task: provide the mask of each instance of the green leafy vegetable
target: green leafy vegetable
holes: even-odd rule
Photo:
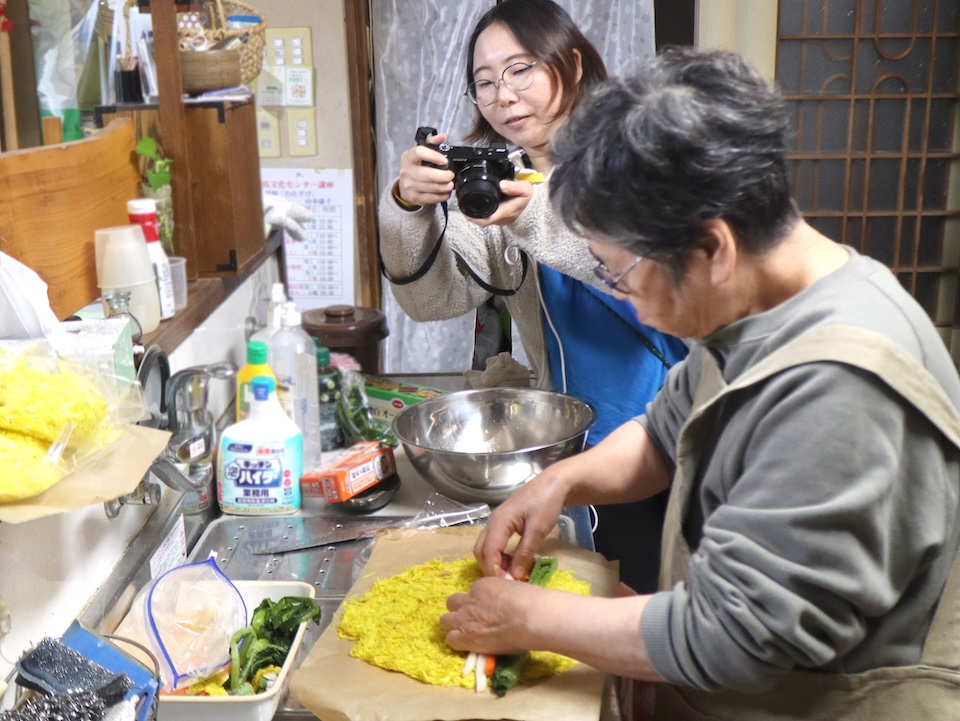
[[[300,624],[311,619],[319,624],[320,610],[314,599],[307,597],[287,596],[275,602],[265,598],[254,611],[249,625],[233,634],[230,644],[231,666],[228,691],[236,695],[242,695],[241,690],[248,694],[256,691],[251,683],[258,671],[273,666],[282,667]]]

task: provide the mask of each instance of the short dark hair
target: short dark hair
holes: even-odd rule
[[[788,118],[782,95],[736,53],[670,47],[643,65],[633,78],[607,80],[581,101],[568,122],[557,133],[551,145],[555,164],[550,185],[551,198],[567,225],[597,236],[662,263],[679,283],[690,253],[701,241],[704,220],[724,219],[736,233],[738,243],[747,253],[758,254],[778,243],[800,216],[791,196],[786,157]]]
[[[551,0],[504,0],[485,13],[478,21],[469,40],[466,53],[466,84],[474,81],[474,52],[478,37],[489,26],[499,22],[507,27],[526,51],[540,58],[551,74],[556,91],[560,91],[561,101],[557,114],[562,115],[570,111],[585,92],[607,77],[606,68],[598,52],[563,9]],[[503,141],[476,107],[475,120],[467,139],[488,144]],[[578,51],[581,57],[582,75],[579,84],[576,79],[577,66],[573,50]]]

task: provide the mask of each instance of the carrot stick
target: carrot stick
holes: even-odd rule
[[[496,669],[496,655],[490,654],[485,656],[485,661],[484,672],[487,677],[492,677]]]

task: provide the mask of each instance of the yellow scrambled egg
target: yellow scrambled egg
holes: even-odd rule
[[[475,688],[475,673],[461,674],[466,654],[455,651],[448,646],[438,620],[446,610],[446,600],[451,594],[468,591],[472,584],[482,573],[475,559],[470,556],[451,562],[444,562],[438,559],[411,567],[396,576],[380,580],[363,596],[346,602],[338,631],[340,637],[356,641],[350,655],[382,668],[400,672],[419,681],[436,685]],[[575,665],[577,661],[549,652],[533,652],[523,674],[523,681],[558,674]],[[546,587],[589,595],[589,583],[576,579],[571,572],[559,569]]]

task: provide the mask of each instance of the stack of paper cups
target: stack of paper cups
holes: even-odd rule
[[[160,320],[160,303],[156,275],[149,255],[145,237],[140,225],[126,225],[95,230],[95,256],[98,285],[102,292],[114,290],[131,292],[130,311],[139,322],[144,333],[150,333],[158,328]]]

